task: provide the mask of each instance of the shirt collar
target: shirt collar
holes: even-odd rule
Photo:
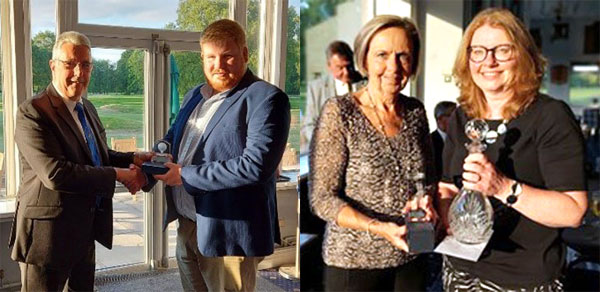
[[[443,131],[441,129],[437,128],[436,130],[440,135],[444,141],[446,140],[447,136],[447,134]]]
[[[211,87],[209,83],[206,83],[203,87],[202,85],[200,92],[205,99],[212,98],[213,98],[213,96],[217,99],[227,96],[227,95],[231,90],[237,86],[237,85],[233,87],[230,89],[223,91],[219,93],[215,93],[215,90]]]
[[[81,96],[78,101],[73,101],[70,99],[65,97],[61,91],[57,89],[57,88],[53,82],[52,84],[56,91],[62,99],[65,104],[70,112],[73,112],[75,109],[77,103],[82,103],[82,101]]]
[[[348,84],[341,81],[337,79],[333,78],[336,92],[336,95],[340,96],[345,94],[349,92],[348,85]]]

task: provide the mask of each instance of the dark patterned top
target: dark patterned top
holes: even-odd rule
[[[417,171],[425,173],[427,178],[426,189],[430,194],[434,187],[432,179],[434,175],[431,145],[425,111],[422,104],[416,99],[400,96],[403,107],[403,127],[394,137],[388,137],[377,131],[362,112],[354,98],[347,95],[340,97],[332,97],[325,104],[313,136],[310,158],[311,204],[314,211],[317,215],[327,221],[323,249],[324,262],[328,265],[343,268],[378,269],[398,266],[415,258],[396,248],[384,238],[362,231],[341,227],[336,224],[336,218],[342,207],[349,205],[367,216],[383,221],[399,221],[405,204],[416,192],[415,181],[409,178]]]

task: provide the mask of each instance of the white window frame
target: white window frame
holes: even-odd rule
[[[187,32],[155,29],[124,27],[79,23],[78,16],[78,1],[68,0],[56,0],[56,36],[65,31],[75,30],[87,35],[95,48],[145,49],[145,98],[144,131],[145,135],[144,148],[149,149],[153,141],[163,136],[167,129],[168,117],[168,99],[153,97],[170,92],[165,77],[152,72],[167,72],[168,63],[155,55],[164,54],[166,50],[199,51],[200,32]],[[20,180],[18,152],[14,140],[15,121],[17,106],[32,96],[30,0],[1,0],[1,13],[3,77],[3,93],[5,136],[6,183],[7,195],[15,197]],[[285,75],[287,0],[261,0],[261,32],[259,43],[259,53],[260,59],[258,76],[282,88],[285,86]],[[168,262],[167,240],[166,233],[162,233],[162,222],[165,206],[163,197],[161,186],[154,188],[153,194],[146,194],[144,210],[145,234],[145,263],[152,267],[165,267]],[[245,27],[246,21],[247,0],[229,0],[229,18],[237,21]],[[4,212],[1,216],[11,216],[11,212]],[[268,55],[260,52],[269,52]]]
[[[132,49],[142,49],[146,51],[144,60],[145,64],[144,81],[145,79],[144,148],[149,150],[155,140],[162,137],[168,128],[168,117],[169,99],[162,97],[170,92],[167,76],[158,72],[168,72],[168,63],[165,59],[157,56],[169,50],[199,51],[200,32],[192,32],[102,25],[79,23],[78,16],[78,1],[66,0],[56,0],[56,36],[65,31],[76,30],[88,36],[94,47]],[[285,73],[287,5],[288,0],[261,0],[261,38],[259,42],[259,60],[258,76],[284,89],[285,83]],[[166,207],[164,200],[155,198],[164,198],[164,189],[158,185],[150,194],[145,194],[144,205],[144,262],[152,267],[166,267],[168,263],[168,243],[166,233],[162,231],[162,221]],[[237,21],[245,27],[247,4],[246,0],[229,0],[229,18]]]
[[[6,180],[6,196],[12,198],[16,196],[18,185],[20,181],[20,167],[18,153],[14,138],[16,113],[19,104],[32,96],[31,44],[30,29],[29,0],[10,0],[8,1],[0,1],[2,40],[3,92],[4,122],[4,137]],[[7,200],[4,204],[15,204],[13,200]]]

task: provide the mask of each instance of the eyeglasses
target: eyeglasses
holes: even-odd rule
[[[89,71],[93,66],[94,65],[90,62],[76,62],[71,60],[67,61],[58,59],[54,59],[54,60],[59,61],[65,65],[65,66],[68,70],[72,70],[79,66],[81,70]]]
[[[478,63],[482,62],[486,59],[489,52],[492,52],[492,55],[496,61],[501,61],[499,62],[507,61],[512,58],[513,52],[513,45],[509,44],[502,44],[489,49],[482,46],[473,46],[469,47],[468,51],[469,55],[469,59],[473,62]]]

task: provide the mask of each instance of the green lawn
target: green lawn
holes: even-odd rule
[[[107,138],[110,142],[110,137],[119,138],[125,138],[136,137],[138,149],[143,146],[143,95],[124,95],[110,94],[108,95],[90,95],[89,98],[95,106],[107,132]],[[304,99],[301,95],[290,96],[292,121],[288,141],[297,151],[300,145],[299,138],[300,125],[299,118],[299,108],[304,106]]]
[[[144,104],[142,95],[98,94],[90,94],[88,98],[95,106],[103,124],[107,132],[107,139],[110,144],[110,137],[119,139],[124,138],[136,137],[137,147],[142,149],[143,145],[143,116]],[[292,119],[288,141],[298,152],[300,144],[299,137],[300,126],[299,113],[300,109],[304,109],[305,99],[305,94],[290,96],[291,112]],[[0,152],[4,152],[4,140],[3,113],[2,104],[0,101],[0,134]]]
[[[569,92],[570,98],[570,102],[572,105],[583,106],[589,106],[592,102],[592,98],[596,98],[600,99],[600,87],[573,87],[575,88],[570,88]]]
[[[109,94],[104,95],[90,94],[88,98],[95,106],[102,122],[106,130],[108,142],[110,145],[110,139],[114,138],[118,139],[136,137],[136,145],[139,149],[143,147],[143,116],[144,106],[143,95],[131,95]]]

